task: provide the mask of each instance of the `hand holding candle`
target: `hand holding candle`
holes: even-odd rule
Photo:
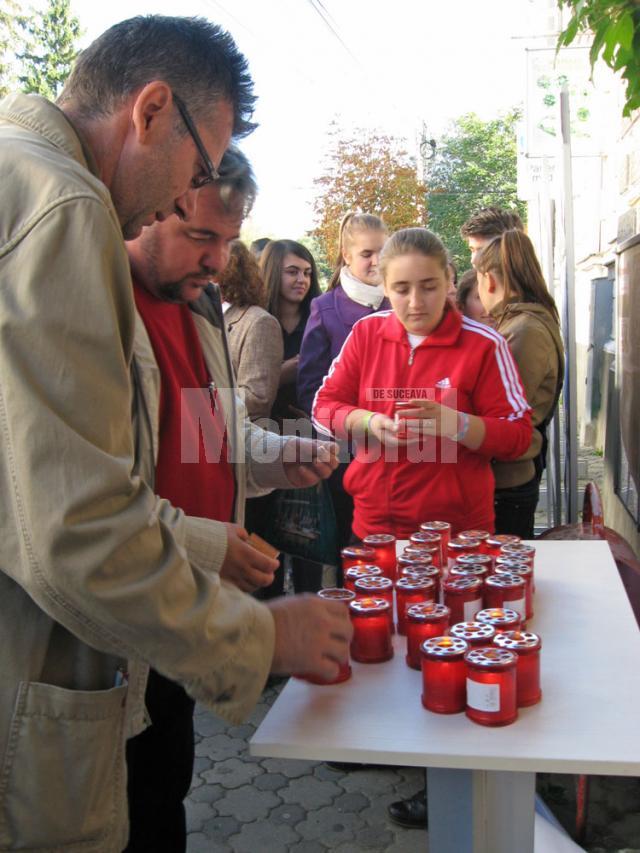
[[[315,595],[306,594],[273,599],[265,603],[273,618],[275,627],[275,641],[271,672],[281,674],[300,672],[308,673],[326,680],[334,679],[338,675],[340,664],[348,660],[349,646],[353,632],[347,609],[341,601],[323,600]]]

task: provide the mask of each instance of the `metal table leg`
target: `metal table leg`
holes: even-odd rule
[[[428,853],[517,853],[534,853],[535,773],[427,768],[428,815]]]

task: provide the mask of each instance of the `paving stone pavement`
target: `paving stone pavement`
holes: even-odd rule
[[[395,826],[386,816],[389,803],[415,793],[424,775],[418,768],[368,769],[344,774],[319,762],[251,757],[246,744],[284,685],[267,688],[249,721],[243,726],[231,726],[200,707],[195,710],[196,761],[191,793],[187,801],[188,853],[323,853],[328,850],[340,853],[412,853],[428,851],[427,833]],[[591,853],[640,853],[640,778],[591,777],[588,831],[584,847]],[[540,773],[537,788],[562,823],[570,830],[575,813],[575,777]]]

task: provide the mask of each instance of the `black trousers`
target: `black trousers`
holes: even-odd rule
[[[152,670],[149,677],[145,698],[152,725],[139,735],[129,740],[127,746],[128,790],[130,829],[130,838],[125,853],[185,853],[187,841],[185,811],[183,801],[188,794],[193,773],[194,757],[194,732],[193,721],[194,703],[181,686],[169,680]]]
[[[535,513],[539,496],[539,479],[537,475],[532,480],[522,485],[506,489],[496,490],[494,496],[495,518],[495,533],[500,534],[511,534],[518,535],[524,539],[532,539],[534,535],[534,527]]]

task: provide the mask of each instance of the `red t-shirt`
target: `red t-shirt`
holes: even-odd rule
[[[229,522],[232,517],[235,488],[232,468],[228,460],[225,421],[221,401],[209,374],[191,311],[187,305],[163,302],[134,281],[134,294],[137,307],[145,325],[161,375],[159,426],[159,449],[156,470],[156,493],[189,515]]]

